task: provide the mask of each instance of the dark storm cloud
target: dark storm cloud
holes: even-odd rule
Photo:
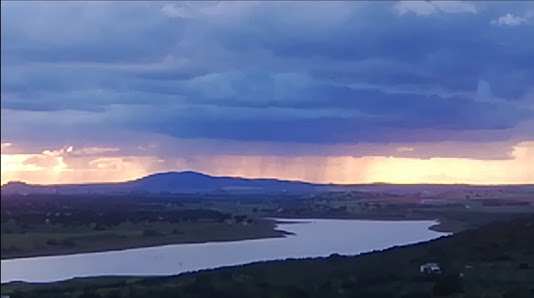
[[[110,133],[115,129],[161,133],[175,137],[265,141],[294,141],[314,143],[328,143],[436,141],[462,138],[460,132],[484,132],[482,139],[489,141],[502,138],[496,131],[511,129],[534,118],[534,46],[527,36],[534,36],[534,6],[530,3],[472,3],[451,1],[410,3],[382,2],[205,2],[201,3],[167,2],[62,2],[2,3],[2,114],[27,111],[31,118],[24,124],[14,117],[2,118],[2,125],[17,125],[17,130],[1,130],[9,137],[15,132],[22,135],[38,126],[47,127],[46,135],[70,131]],[[84,118],[70,117],[61,120],[51,115],[83,112]]]

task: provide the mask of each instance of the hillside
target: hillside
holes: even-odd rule
[[[186,297],[190,298],[215,297],[270,297],[291,298],[318,297],[342,298],[349,297],[383,298],[478,297],[525,298],[534,296],[534,215],[508,222],[492,224],[428,242],[350,257],[334,255],[324,258],[267,262],[180,275],[172,277],[140,278],[102,278],[80,279],[46,285],[12,284],[2,286],[2,293],[11,293],[13,298],[36,297],[85,297]],[[442,274],[431,275],[420,272],[420,265],[435,261],[441,268]]]
[[[310,192],[326,185],[318,185],[302,182],[283,181],[274,179],[250,179],[230,177],[215,177],[195,172],[187,171],[185,172],[177,172],[159,173],[147,176],[136,180],[118,183],[79,184],[75,185],[33,185],[20,182],[10,182],[2,187],[2,194],[56,193],[61,194],[116,193],[184,193],[207,192],[282,192]]]
[[[398,194],[418,194],[431,196],[441,194],[445,194],[449,196],[463,196],[476,193],[484,193],[484,195],[499,196],[503,193],[521,196],[526,193],[532,194],[534,190],[534,185],[475,186],[458,184],[452,185],[425,185],[366,184],[356,185],[324,184],[316,184],[298,181],[288,181],[273,179],[252,179],[236,177],[216,177],[196,172],[188,171],[184,172],[171,172],[154,174],[135,180],[118,183],[68,184],[60,185],[38,185],[21,182],[9,182],[1,188],[1,194],[89,194],[146,193],[204,193],[213,192],[236,193],[309,193],[331,191],[353,191]]]

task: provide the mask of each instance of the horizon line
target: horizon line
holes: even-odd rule
[[[398,183],[383,181],[366,182],[356,183],[345,183],[323,182],[312,182],[301,180],[282,179],[270,177],[258,177],[252,178],[248,177],[223,175],[222,176],[207,174],[202,172],[190,170],[185,170],[183,171],[175,171],[157,172],[133,179],[114,182],[96,182],[74,183],[52,183],[48,184],[44,183],[30,183],[19,180],[11,180],[0,185],[2,187],[3,187],[11,183],[20,183],[28,185],[41,186],[56,186],[79,185],[104,184],[118,184],[131,182],[141,180],[152,176],[164,174],[178,174],[191,173],[198,174],[214,178],[231,178],[253,180],[270,180],[286,182],[303,183],[318,185],[347,186],[383,185],[412,186],[420,185],[437,186],[456,186],[460,185],[467,186],[534,186],[534,182],[530,183],[476,183],[454,182],[426,182],[404,183]]]

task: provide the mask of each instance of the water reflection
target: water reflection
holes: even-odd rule
[[[182,244],[96,253],[87,253],[72,255],[25,258],[1,261],[1,283],[18,280],[30,282],[48,282],[69,279],[75,277],[120,275],[170,275],[190,271],[268,260],[322,256],[327,256],[333,253],[352,255],[393,246],[429,240],[445,234],[431,231],[428,228],[436,223],[432,221],[384,221],[309,219],[302,220],[281,219],[277,229],[295,233],[284,238],[249,240],[230,242],[214,242],[191,244]]]

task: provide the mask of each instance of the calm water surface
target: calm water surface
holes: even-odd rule
[[[268,260],[324,256],[334,253],[353,255],[364,252],[433,239],[446,234],[427,230],[437,222],[431,221],[379,221],[357,220],[301,219],[284,219],[276,228],[296,234],[285,238],[263,239],[228,242],[212,242],[193,244],[182,244],[95,253],[86,253],[71,255],[14,259],[1,261],[1,283],[19,280],[30,282],[52,282],[76,277],[122,275],[170,275],[190,271]]]

